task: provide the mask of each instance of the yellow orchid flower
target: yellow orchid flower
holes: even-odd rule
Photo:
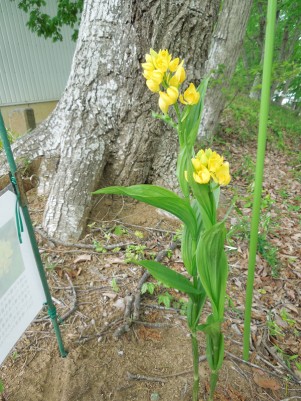
[[[146,81],[146,84],[150,91],[155,92],[159,92],[160,88],[160,84],[159,84],[156,82],[150,79]]]
[[[203,165],[200,159],[198,158],[192,158],[192,161],[191,159],[194,169],[196,170],[194,171],[199,171],[202,167]]]
[[[190,83],[189,87],[186,90],[183,95],[180,95],[180,99],[179,97],[181,103],[184,104],[194,105],[198,103],[200,98],[200,94],[196,89],[193,83]]]
[[[209,171],[214,173],[215,172],[220,168],[224,161],[222,156],[221,156],[216,152],[214,150],[214,153],[213,151],[208,159],[208,167]]]
[[[154,67],[153,63],[147,62],[146,63],[142,63],[141,65],[144,70],[149,71],[153,71],[155,69],[155,65]]]
[[[164,114],[167,114],[168,113],[169,105],[161,95],[158,102],[159,106],[159,107]]]
[[[159,70],[155,70],[150,73],[150,79],[155,82],[159,85],[162,83],[163,77],[163,73]]]
[[[215,174],[218,184],[224,186],[229,184],[231,180],[231,177],[229,173],[229,164],[228,162],[224,162],[215,172]]]
[[[178,89],[175,87],[170,86],[167,90],[166,92],[159,91],[159,96],[160,94],[159,101],[159,106],[163,113],[167,113],[168,111],[169,106],[175,103],[176,103],[179,94],[178,93]]]
[[[207,184],[210,180],[211,177],[209,172],[207,168],[205,166],[201,166],[201,167],[198,171],[193,173],[193,177],[196,182],[200,184]]]
[[[169,63],[169,67],[168,67],[171,72],[175,72],[178,66],[180,61],[179,58],[176,58],[170,61],[172,62]]]
[[[179,84],[183,83],[186,78],[186,74],[185,70],[183,66],[184,62],[184,60],[183,59],[177,68],[177,69],[175,73],[174,78],[178,83]]]
[[[197,154],[196,157],[200,160],[202,164],[206,167],[208,163],[208,157],[205,151],[206,150],[201,149]]]
[[[171,56],[168,51],[168,50],[164,49],[166,50],[160,50],[157,56],[154,61],[156,68],[157,69],[164,73],[167,71],[171,60]]]

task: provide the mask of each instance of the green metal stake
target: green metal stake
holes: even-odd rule
[[[272,66],[274,39],[275,25],[277,5],[277,0],[268,0],[267,21],[265,41],[262,87],[259,124],[258,141],[255,182],[253,208],[252,215],[249,251],[248,276],[247,282],[245,314],[244,329],[243,357],[246,362],[249,358],[249,349],[252,300],[257,247],[258,237],[258,232],[260,213],[264,164],[266,141],[267,124],[268,118],[270,99],[270,93]]]
[[[53,325],[58,344],[59,350],[62,357],[67,357],[67,352],[64,347],[60,330],[57,318],[56,309],[53,303],[45,274],[36,239],[32,224],[28,210],[27,205],[21,205],[23,213],[34,255],[36,261],[45,295],[48,308],[48,313]],[[10,171],[15,182],[17,182],[16,177],[17,168],[8,138],[3,119],[2,115],[0,110],[0,136],[10,169]],[[19,191],[17,184],[16,186],[16,190]]]

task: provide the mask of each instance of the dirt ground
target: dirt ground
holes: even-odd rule
[[[155,255],[168,248],[173,236],[180,227],[178,222],[148,206],[115,197],[99,198],[84,238],[76,245],[54,243],[46,238],[40,228],[44,200],[36,196],[33,189],[29,194],[30,211],[37,230],[37,236],[53,298],[59,314],[64,320],[60,326],[68,356],[61,359],[46,311],[42,311],[17,344],[0,369],[0,376],[6,386],[2,401],[162,401],[191,400],[192,364],[190,338],[181,309],[183,305],[181,294],[156,285],[154,294],[144,293],[141,298],[139,319],[132,323],[124,320],[124,311],[131,296],[138,289],[143,269],[126,261],[130,243],[136,247],[132,252]],[[242,236],[234,237],[227,245],[229,264],[228,298],[224,327],[226,342],[225,362],[221,371],[215,399],[224,401],[295,400],[301,399],[301,373],[294,361],[301,364],[301,316],[300,215],[296,196],[300,193],[300,185],[280,151],[270,148],[267,153],[264,191],[273,201],[268,212],[277,223],[269,235],[269,240],[277,249],[277,257],[280,265],[278,277],[272,277],[271,268],[262,255],[257,258],[252,317],[252,350],[249,363],[243,363],[242,356],[243,316],[248,254],[248,240]],[[231,146],[218,144],[218,151],[231,152],[233,159],[231,165],[236,166],[235,179],[225,191],[225,199],[230,199],[234,192],[245,193],[248,184],[244,169],[245,154],[255,157],[255,149],[231,137]],[[200,333],[200,400],[207,400],[209,384],[207,364],[205,358],[204,339]],[[179,272],[184,271],[179,248],[163,261]],[[234,208],[228,219],[228,228],[236,227],[242,217]],[[157,299],[168,291],[172,295],[171,305],[167,307]],[[244,216],[250,216],[251,204],[238,204]],[[286,199],[280,197],[280,191],[285,191]]]

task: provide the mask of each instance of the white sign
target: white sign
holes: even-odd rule
[[[16,224],[16,195],[12,192],[8,190],[0,197],[0,365],[29,325],[41,309],[46,300],[27,229],[22,212],[20,207],[20,211],[23,224],[22,243],[19,242]]]

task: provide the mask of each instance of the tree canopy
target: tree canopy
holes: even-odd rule
[[[78,26],[83,6],[83,0],[57,0],[57,13],[52,16],[46,13],[43,9],[48,2],[45,0],[18,0],[18,7],[30,15],[27,24],[28,28],[39,36],[42,36],[46,38],[52,38],[53,41],[61,41],[63,38],[61,30],[62,26],[66,25],[71,27],[73,30],[72,39],[76,41],[78,34]],[[17,0],[10,0],[13,1]]]

